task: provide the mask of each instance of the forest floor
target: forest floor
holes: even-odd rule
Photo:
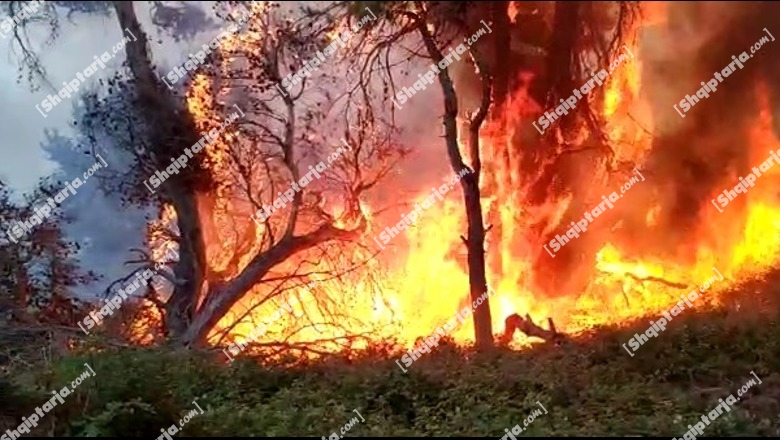
[[[602,328],[559,347],[548,343],[523,352],[501,349],[480,356],[467,349],[444,345],[414,362],[404,374],[391,357],[378,353],[354,353],[297,367],[263,366],[245,357],[229,365],[215,361],[213,353],[179,352],[162,349],[123,349],[63,359],[42,370],[31,369],[0,380],[0,432],[13,428],[61,388],[85,371],[85,361],[96,371],[40,421],[32,433],[47,435],[160,437],[160,430],[176,423],[194,407],[193,398],[205,412],[193,417],[178,435],[191,436],[329,436],[352,422],[345,436],[504,436],[504,429],[520,424],[542,404],[546,410],[524,429],[521,436],[563,436],[626,435],[679,437],[724,400],[753,378],[752,370],[761,381],[703,430],[705,436],[780,436],[780,330],[776,319],[780,297],[780,274],[771,272],[765,279],[747,282],[730,292],[721,311],[686,311],[670,323],[665,331],[642,346],[632,358],[622,347],[634,334],[646,330],[651,316],[623,328]]]

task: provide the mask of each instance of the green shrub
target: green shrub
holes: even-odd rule
[[[750,390],[730,413],[725,413],[705,429],[705,435],[780,435],[780,375],[776,373],[780,364],[780,332],[774,318],[765,317],[750,324],[735,313],[697,311],[674,320],[663,333],[642,346],[631,358],[620,345],[649,326],[645,318],[623,329],[601,328],[561,346],[543,345],[520,353],[501,348],[485,354],[447,345],[419,359],[404,374],[394,362],[399,356],[392,343],[380,344],[365,352],[345,354],[297,366],[263,365],[245,357],[225,366],[212,355],[190,351],[178,352],[163,348],[111,350],[62,360],[30,377],[0,383],[0,393],[15,398],[15,406],[0,403],[5,431],[49,397],[51,389],[60,389],[84,371],[84,361],[94,368],[97,377],[87,379],[46,417],[46,434],[83,436],[141,436],[154,438],[192,409],[195,397],[206,412],[185,425],[180,436],[327,436],[355,417],[354,408],[366,419],[350,429],[347,436],[502,436],[505,429],[521,423],[541,402],[549,412],[530,424],[522,435],[541,436],[644,435],[679,437],[704,414],[748,380],[752,369],[764,382]]]

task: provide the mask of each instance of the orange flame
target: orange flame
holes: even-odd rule
[[[501,182],[517,182],[519,156],[502,163],[491,156],[492,152],[506,150],[514,139],[522,136],[518,127],[529,124],[527,116],[539,113],[522,88],[507,102],[504,120],[507,132],[486,129],[482,141],[484,160],[494,165],[497,188],[482,200],[484,212],[495,209],[502,228],[501,240],[489,233],[486,245],[488,255],[500,256],[499,270],[489,269],[488,278],[498,294],[490,298],[494,332],[502,331],[505,317],[513,313],[528,314],[538,323],[551,316],[559,330],[573,335],[602,325],[618,325],[630,319],[660,313],[679,301],[679,297],[709,279],[715,266],[727,278],[706,294],[711,305],[718,305],[718,296],[736,279],[760,273],[777,259],[780,248],[780,236],[765,234],[780,227],[780,207],[770,183],[780,172],[774,168],[747,195],[745,228],[735,228],[735,217],[708,210],[697,236],[689,239],[696,248],[696,261],[691,265],[671,264],[651,255],[638,259],[629,259],[625,250],[606,239],[590,264],[593,268],[586,291],[548,299],[534,290],[536,276],[531,265],[542,244],[528,226],[543,216],[551,226],[558,225],[572,198],[551,199],[534,208],[514,203],[523,199],[530,188]],[[426,211],[404,237],[396,238],[398,245],[385,251],[391,260],[386,266],[373,259],[359,272],[343,275],[314,287],[311,292],[302,287],[289,292],[302,300],[290,313],[277,314],[263,339],[293,342],[344,336],[370,331],[373,340],[391,337],[410,347],[419,336],[427,336],[469,303],[466,249],[459,236],[466,228],[460,188]],[[647,104],[640,99],[642,65],[639,47],[630,43],[629,48],[637,59],[624,61],[606,80],[602,113],[609,122],[609,136],[616,148],[616,160],[635,162],[640,169],[651,149],[653,124]],[[211,341],[217,343],[219,333],[241,318],[241,323],[232,327],[228,341],[242,337],[279,308],[281,297],[264,302],[270,290],[263,286],[255,288],[220,321],[211,333]],[[200,128],[206,130],[215,124],[213,80],[201,74],[194,79],[188,93],[188,105]],[[751,161],[759,164],[778,143],[772,128],[767,101],[750,137]],[[207,236],[208,260],[213,270],[225,269],[231,249],[235,249],[236,243],[217,236]],[[249,31],[227,41],[224,52],[261,41],[265,37]],[[230,171],[224,165],[225,148],[209,148],[215,172],[231,182]],[[468,321],[451,334],[460,343],[474,342],[473,322]],[[688,291],[645,280],[653,276],[689,285]],[[310,298],[330,298],[339,308],[321,311]],[[656,224],[660,207],[654,206],[642,213],[648,225]],[[219,191],[212,197],[222,209],[230,205],[228,195]],[[511,344],[518,348],[534,341],[518,333]],[[289,329],[301,326],[301,316],[315,324],[290,335]],[[226,71],[232,67],[229,55],[218,68]],[[420,202],[431,193],[424,187],[415,201]],[[325,326],[321,322],[336,319],[341,327]],[[237,214],[234,221],[249,223],[248,216]],[[599,179],[606,180],[605,170],[596,170]],[[239,263],[239,270],[245,268],[249,254]],[[723,179],[723,189],[736,178]],[[369,251],[358,250],[359,256],[369,257]],[[512,9],[509,14],[513,20],[518,10]]]

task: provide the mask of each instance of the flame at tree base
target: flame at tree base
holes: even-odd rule
[[[707,200],[702,202],[699,226],[662,255],[645,248],[646,237],[639,236],[658,227],[659,206],[652,203],[654,192],[661,191],[662,183],[649,178],[627,192],[616,206],[644,223],[615,222],[605,218],[594,219],[593,228],[577,238],[598,250],[569,267],[578,274],[540,270],[539,258],[549,258],[542,249],[545,234],[565,234],[568,222],[561,221],[574,198],[571,194],[533,204],[527,202],[534,176],[517,176],[521,153],[504,163],[496,160],[500,152],[517,151],[517,144],[540,109],[529,102],[526,91],[518,90],[506,105],[506,114],[496,119],[511,130],[503,133],[486,126],[481,147],[494,175],[492,187],[483,191],[483,211],[487,218],[500,224],[500,233],[487,232],[487,280],[496,293],[489,300],[495,335],[504,331],[504,319],[513,314],[528,315],[539,324],[551,317],[559,332],[574,336],[601,326],[618,326],[643,316],[656,317],[713,277],[713,266],[727,279],[713,283],[693,307],[721,306],[720,296],[738,281],[764,273],[780,255],[780,202],[772,190],[780,173],[780,167],[770,168],[738,203],[729,204],[722,215]],[[328,276],[310,291],[304,288],[291,289],[265,302],[272,288],[263,284],[252,289],[210,332],[209,343],[223,345],[244,337],[267,318],[267,332],[258,340],[295,345],[318,340],[319,349],[333,352],[346,346],[363,349],[372,341],[393,340],[411,348],[419,337],[427,337],[470,303],[465,247],[460,237],[466,227],[462,195],[458,188],[426,210],[403,237],[399,237],[376,259],[366,249],[376,249],[368,233],[363,248],[349,250],[351,256],[343,262],[366,261],[359,269],[340,274],[338,261],[312,266],[312,271],[339,273],[338,277]],[[614,162],[631,162],[642,170],[653,145],[652,126],[641,127],[630,114],[643,114],[645,122],[650,119],[639,100],[641,62],[621,66],[605,85],[604,115],[610,117],[610,139],[616,146]],[[768,102],[764,101],[746,142],[751,163],[758,166],[779,143],[772,128]],[[600,201],[600,196],[617,189],[616,178],[595,162],[579,166],[588,179],[583,199]],[[212,125],[212,98],[204,83],[208,79],[199,76],[189,90],[188,106],[204,130]],[[540,286],[547,277],[576,277],[583,278],[582,289],[545,294]],[[227,261],[220,250],[238,245],[216,235],[206,237],[212,269],[223,270]],[[470,319],[449,334],[458,344],[474,343],[474,326]],[[517,332],[509,346],[519,349],[540,341]],[[276,313],[290,294],[300,298],[292,313]],[[297,266],[306,256],[298,256],[273,270],[280,274]],[[738,175],[722,176],[722,189],[733,188]],[[208,206],[225,205],[227,196],[218,193]],[[217,148],[211,153],[216,167],[223,162]],[[571,244],[559,250],[557,257],[576,250]],[[420,202],[431,193],[426,187],[412,204]],[[376,219],[371,229],[382,230],[386,224]],[[235,223],[248,222],[248,214],[234,217]],[[173,213],[166,210],[166,223],[174,220]],[[202,208],[201,216],[213,216],[214,212]],[[639,57],[640,49],[633,45],[630,50]],[[244,258],[237,270],[245,268],[248,258]],[[544,220],[544,231],[534,228]],[[756,96],[767,95],[760,89]]]

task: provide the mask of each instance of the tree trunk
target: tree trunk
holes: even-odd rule
[[[150,128],[150,144],[156,145],[158,156],[164,157],[168,154],[176,156],[198,141],[197,131],[184,108],[178,104],[169,90],[161,84],[154,72],[148,49],[148,39],[135,14],[132,2],[114,1],[120,28],[128,30],[138,39],[127,44],[125,48],[128,65],[136,81],[136,109],[139,115],[143,115]],[[174,268],[174,273],[181,284],[175,285],[172,295],[166,306],[166,327],[170,336],[176,340],[185,332],[202,287],[205,268],[205,250],[194,186],[190,180],[172,178],[163,193],[176,212],[180,238],[179,260]],[[157,168],[164,168],[169,164],[162,158]]]
[[[576,62],[576,43],[580,28],[578,21],[581,7],[580,2],[555,2],[553,29],[555,30],[548,42],[545,73],[535,83],[531,90],[533,96],[545,109],[559,106],[559,98],[565,98],[571,95],[573,88],[580,85],[572,85],[573,66]],[[567,118],[563,118],[561,123],[565,122]],[[568,129],[562,126],[562,130]]]
[[[472,305],[483,293],[487,292],[486,270],[484,244],[485,234],[478,182],[478,177],[473,173],[465,176],[462,180],[468,227],[467,237],[469,281],[470,294]],[[474,309],[475,338],[477,347],[481,349],[489,348],[493,345],[492,322],[489,300],[487,297],[482,304]]]
[[[365,222],[358,226],[352,230],[343,230],[335,228],[328,224],[323,225],[313,232],[303,236],[294,236],[286,237],[266,251],[259,254],[250,262],[240,275],[229,283],[224,285],[211,287],[208,295],[189,326],[183,338],[183,344],[188,345],[204,345],[209,332],[225,314],[255,286],[274,267],[297,253],[302,252],[330,240],[349,240],[356,239],[365,229]]]
[[[181,284],[175,285],[171,296],[166,305],[166,328],[170,337],[176,339],[184,335],[196,309],[198,297],[201,292],[207,263],[205,257],[205,248],[195,194],[188,192],[172,193],[171,202],[177,214],[177,223],[181,239],[179,251],[180,260],[174,267],[174,275],[176,280],[181,280]]]
[[[507,13],[510,1],[494,1],[490,3],[490,16],[495,30],[494,45],[494,59],[492,64],[496,68],[491,70],[494,74],[493,98],[494,108],[494,113],[500,115],[503,111],[503,107],[508,97],[510,89],[510,82],[516,72],[512,62],[513,58],[510,54],[511,40],[509,19]]]
[[[473,166],[471,172],[464,175],[460,182],[463,190],[468,224],[466,243],[468,254],[469,290],[472,303],[487,291],[484,245],[485,233],[480,199],[479,178],[481,171],[481,165],[479,153],[479,130],[487,114],[491,101],[492,79],[487,76],[487,69],[479,56],[474,57],[480,69],[480,78],[482,82],[482,100],[479,111],[470,122],[469,147]],[[444,119],[446,147],[451,166],[456,174],[460,175],[463,170],[470,170],[463,161],[459,150],[457,128],[458,100],[448,69],[444,68],[438,75],[445,99],[444,104],[445,110]],[[483,350],[494,346],[489,300],[487,299],[474,310],[475,339],[477,348]],[[419,20],[418,28],[429,54],[437,65],[443,59],[442,54],[429,31],[424,20]]]
[[[154,115],[148,110],[172,110],[171,106],[172,100],[165,89],[161,87],[153,71],[148,49],[148,40],[135,14],[133,2],[125,1],[113,1],[119,23],[121,29],[129,31],[138,40],[129,42],[125,47],[127,63],[136,81],[138,99],[149,104],[163,105],[163,107],[151,107],[141,109],[140,115]],[[159,125],[159,120],[152,120],[152,127]]]
[[[13,309],[12,316],[19,322],[31,323],[33,321],[29,315],[28,308],[30,293],[30,288],[28,272],[22,261],[18,261],[16,264],[16,299],[17,307]]]
[[[507,133],[507,127],[504,106],[512,89],[511,83],[513,78],[517,77],[518,71],[517,66],[523,62],[511,50],[512,30],[508,15],[509,1],[491,1],[489,10],[491,25],[494,30],[494,36],[492,42],[492,56],[490,62],[491,70],[494,74],[493,79],[493,106],[490,119],[491,127],[499,133]],[[490,196],[500,197],[502,187],[511,187],[512,183],[504,180],[516,178],[514,173],[505,173],[515,160],[511,157],[518,153],[507,145],[493,145],[491,151],[486,152],[488,159],[485,164],[486,172],[482,181],[481,193]],[[486,222],[492,226],[491,232],[498,242],[504,242],[505,228],[501,221],[499,204],[491,204],[485,215]],[[493,252],[485,256],[487,266],[491,269],[492,273],[502,276],[504,265],[502,252]]]

